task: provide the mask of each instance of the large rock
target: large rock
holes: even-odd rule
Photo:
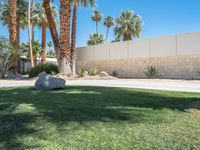
[[[65,88],[66,81],[64,79],[60,78],[52,77],[48,76],[45,72],[41,72],[43,73],[39,74],[39,78],[38,79],[35,83],[35,88],[41,90],[47,90],[58,89]]]
[[[103,72],[100,72],[100,76],[103,77],[108,77],[109,76],[105,71],[101,71]]]

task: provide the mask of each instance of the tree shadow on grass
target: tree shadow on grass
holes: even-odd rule
[[[30,148],[29,145],[24,145],[15,139],[16,136],[20,137],[26,135],[36,134],[37,130],[28,126],[34,123],[39,117],[60,127],[71,122],[75,122],[82,124],[94,121],[110,123],[115,122],[122,122],[127,121],[133,123],[139,123],[143,122],[152,123],[161,123],[164,119],[165,113],[160,110],[158,114],[153,111],[146,110],[147,108],[155,110],[169,109],[183,112],[188,109],[200,109],[200,96],[197,94],[190,94],[186,93],[178,94],[175,92],[170,92],[135,90],[120,88],[90,87],[67,87],[66,89],[49,91],[38,91],[31,88],[14,88],[0,89],[0,130],[1,138],[0,140],[4,142],[4,148],[16,147]],[[34,109],[31,111],[27,112],[18,106],[25,105],[31,105]]]
[[[37,146],[35,145],[26,145],[26,144],[19,141],[19,137],[23,137],[24,135],[28,136],[32,134],[36,134],[37,132],[38,131],[33,128],[29,127],[30,124],[34,123],[37,116],[35,115],[24,113],[19,113],[15,114],[8,114],[0,115],[0,149],[22,149],[27,148],[25,149],[37,148]]]

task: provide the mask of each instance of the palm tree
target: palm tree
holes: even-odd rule
[[[35,22],[32,18],[31,22],[32,26],[32,42],[34,42],[35,38],[34,40],[35,34],[34,30],[35,26]],[[34,16],[34,9],[35,7],[34,0],[32,0],[31,9],[31,16],[30,14],[31,18]]]
[[[109,16],[105,18],[104,21],[104,26],[107,27],[106,37],[106,41],[107,41],[109,30],[113,25],[114,27],[115,22],[113,18],[110,16]]]
[[[92,15],[92,20],[96,22],[96,33],[98,33],[98,22],[102,20],[103,18],[103,14],[98,11],[94,11],[94,13]]]
[[[51,50],[47,52],[48,59],[49,58],[55,58],[56,56],[55,51],[53,50]]]
[[[42,64],[45,64],[46,62],[46,28],[48,27],[48,23],[47,18],[45,11],[43,7],[40,3],[37,3],[35,4],[36,8],[34,12],[33,20],[35,20],[35,24],[36,24],[40,27],[42,28],[42,47],[43,51],[42,52]],[[58,17],[58,13],[55,6],[52,3],[51,5],[51,11],[54,18],[56,18]],[[58,27],[58,24],[57,19],[56,19],[55,22]]]
[[[33,42],[32,40],[33,55],[35,65],[37,65],[37,58],[40,57],[41,57],[42,52],[42,48],[40,42],[39,41],[35,41]],[[30,54],[29,47],[29,42],[25,43],[22,43],[20,46],[21,53],[24,55],[27,55],[27,58],[31,57],[30,56],[29,52]]]
[[[53,46],[53,44],[50,40],[47,44],[49,48],[49,52],[50,51],[52,46]]]
[[[87,7],[90,3],[91,7],[94,7],[95,5],[95,0],[74,0],[73,18],[72,21],[72,28],[71,43],[71,54],[72,72],[74,76],[76,73],[76,65],[75,67],[76,62],[75,64],[76,58],[76,35],[77,19],[77,7],[81,5],[84,5],[82,6]]]
[[[103,44],[105,40],[104,39],[103,35],[98,33],[93,33],[95,34],[90,35],[89,39],[87,43],[89,46],[101,44]]]
[[[8,76],[9,78],[16,77],[17,73],[18,63],[18,51],[16,46],[17,40],[17,31],[16,27],[17,21],[17,13],[16,15],[17,9],[17,0],[10,0],[8,1],[9,7],[9,36],[11,47],[12,53],[9,58],[8,69]]]
[[[50,5],[50,0],[43,0],[43,6],[44,6],[48,21],[49,25],[49,26],[53,40],[55,51],[56,49],[57,61],[58,59],[59,72],[62,74],[71,74],[71,68],[70,64],[71,60],[71,55],[70,36],[70,18],[71,12],[72,0],[60,0],[60,39],[58,36],[57,29],[56,31],[56,26],[52,13]]]
[[[5,78],[6,69],[8,68],[5,67],[6,63],[9,53],[8,54],[9,50],[9,39],[5,38],[7,37],[1,36],[0,37],[0,79]]]
[[[17,0],[17,27],[16,26],[17,30],[17,45],[15,46],[19,47],[20,43],[20,29],[25,29],[27,25],[27,16],[26,12],[27,8],[27,2],[24,0]],[[9,6],[8,4],[4,4],[2,7],[2,13],[0,19],[3,23],[4,26],[8,26],[9,24]]]
[[[125,41],[132,40],[132,37],[137,37],[139,38],[141,33],[142,27],[143,21],[142,23],[142,18],[138,15],[135,14],[131,11],[128,10],[123,12],[122,13],[119,18],[116,19],[116,26],[114,30],[116,37],[121,38],[122,38],[124,42]]]
[[[30,58],[31,68],[35,67],[34,66],[34,60],[33,55],[32,42],[30,32],[30,0],[28,0],[28,11],[27,15],[28,29],[28,34],[29,48],[30,52],[29,55],[30,53]]]

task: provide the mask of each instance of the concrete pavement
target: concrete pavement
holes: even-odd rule
[[[193,92],[199,92],[200,94],[200,81],[196,80],[173,80],[157,79],[153,80],[141,79],[120,79],[118,80],[75,80],[67,81],[67,85],[90,86],[95,86],[114,87],[118,87],[137,88],[147,89],[164,90],[174,91]],[[14,87],[29,86],[33,86],[35,81],[33,80],[20,81],[4,80],[0,80],[0,87]]]

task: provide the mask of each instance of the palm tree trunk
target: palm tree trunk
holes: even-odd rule
[[[17,46],[16,44],[17,48],[19,48],[20,42],[20,20],[17,16]]]
[[[98,21],[96,21],[96,33],[98,33]]]
[[[45,64],[46,62],[46,28],[47,24],[46,24],[45,20],[43,20],[42,25],[42,64]]]
[[[106,37],[106,42],[107,42],[109,30],[109,28],[107,28]]]
[[[34,36],[35,38],[35,32],[34,31],[35,25],[33,20],[32,27],[32,41],[33,43],[35,41]],[[34,0],[32,0],[32,10],[31,14],[33,17],[34,13]]]
[[[35,67],[34,66],[34,60],[33,55],[32,44],[30,32],[30,0],[28,2],[28,19],[27,17],[28,25],[28,36],[29,44],[30,54],[30,58],[31,68]]]
[[[20,20],[18,16],[17,19],[17,28],[16,26],[17,30],[17,42],[16,47],[17,53],[19,53],[20,39]],[[17,69],[20,74],[20,59],[18,59],[18,68]]]
[[[124,34],[123,37],[123,41],[128,41],[132,40],[132,36],[129,34]]]
[[[60,47],[58,35],[55,22],[53,17],[52,14],[50,4],[50,0],[43,0],[43,5],[45,9],[45,14],[46,12],[49,27],[53,41],[55,52],[56,50],[56,54],[59,70],[60,73],[61,71],[61,65],[60,56],[61,58],[60,53]]]
[[[16,12],[17,8],[17,0],[9,0],[9,34],[10,42],[12,47],[11,49],[13,52],[9,58],[8,69],[8,78],[11,78],[16,77],[17,73],[18,63],[18,53],[16,45],[17,43],[17,28],[16,30],[17,24],[17,16]]]
[[[71,58],[72,62],[71,60],[72,64],[72,71],[73,75],[76,75],[76,37],[77,23],[77,6],[75,2],[74,4],[73,16],[72,25],[72,35],[71,40],[72,38],[71,45],[72,43],[71,48],[71,56],[72,56]]]
[[[60,0],[60,38],[61,50],[60,48],[61,64],[60,73],[63,74],[67,75],[71,74],[71,64],[70,66],[71,58],[71,54],[70,37],[70,20],[71,10],[72,0]]]

